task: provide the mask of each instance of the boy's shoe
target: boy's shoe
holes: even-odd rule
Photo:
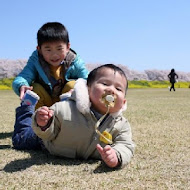
[[[36,93],[30,90],[27,90],[25,93],[23,98],[21,102],[21,105],[31,105],[35,106],[40,98]]]

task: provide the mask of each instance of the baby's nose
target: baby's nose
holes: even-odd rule
[[[114,89],[111,87],[110,87],[105,90],[106,94],[114,95]]]

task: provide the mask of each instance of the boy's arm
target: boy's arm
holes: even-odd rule
[[[70,80],[76,79],[80,78],[87,79],[89,72],[87,68],[86,67],[85,62],[81,59],[79,55],[77,55],[74,61],[70,66],[67,71],[65,77],[65,79],[69,81]]]
[[[36,77],[37,71],[36,73],[35,65],[37,61],[38,63],[38,55],[37,51],[34,51],[30,57],[26,65],[16,78],[14,80],[12,84],[12,85],[14,92],[18,95],[20,95],[20,87],[23,86],[30,86],[32,82],[33,82]]]
[[[83,60],[80,60],[79,64],[77,64],[77,72],[78,78],[82,78],[87,79],[88,77],[89,71],[87,69],[85,64]]]

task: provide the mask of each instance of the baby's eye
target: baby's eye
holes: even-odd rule
[[[115,88],[119,91],[122,91],[122,88],[119,87]]]

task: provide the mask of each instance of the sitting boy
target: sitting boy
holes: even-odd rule
[[[40,98],[35,108],[37,109],[42,106],[50,106],[54,103],[60,100],[59,97],[60,95],[69,91],[74,87],[75,82],[78,78],[82,78],[86,79],[88,76],[88,71],[86,67],[84,62],[76,52],[70,48],[71,44],[70,45],[69,34],[66,28],[63,24],[56,22],[48,22],[43,25],[37,32],[37,41],[38,43],[37,50],[33,52],[26,65],[24,68],[14,80],[12,84],[14,92],[19,96],[22,101],[24,95],[27,90],[33,90]]]

